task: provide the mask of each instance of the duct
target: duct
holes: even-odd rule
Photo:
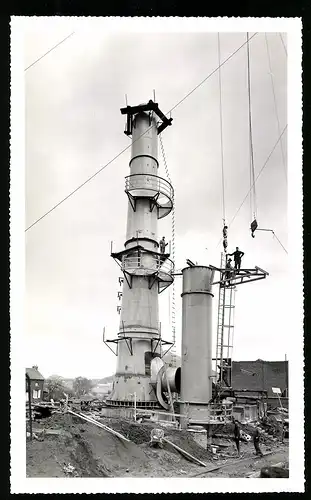
[[[151,375],[150,382],[153,386],[157,383],[157,377],[160,370],[164,365],[164,364],[163,360],[159,357],[156,357],[152,359],[150,367],[151,371]]]
[[[167,391],[167,384],[168,382],[171,392],[175,392],[179,393],[180,391],[180,387],[181,371],[180,367],[176,368],[172,367],[167,367],[166,370],[166,375],[164,370],[161,377],[162,391],[168,392]]]
[[[159,371],[158,373],[156,387],[156,396],[161,406],[166,410],[170,410],[170,405],[165,401],[164,400],[162,392],[162,376],[165,375],[165,366],[163,365]]]
[[[210,268],[205,266],[194,266],[182,269],[183,279],[182,308],[182,354],[181,377],[181,414],[187,414],[190,419],[197,420],[206,420],[208,413],[208,404],[212,397],[212,297],[211,286],[213,282],[214,271]]]
[[[163,393],[168,391],[167,382],[171,392],[180,392],[180,384],[181,372],[180,367],[176,368],[166,366],[161,358],[157,357],[151,361],[151,377],[150,384],[155,388],[156,396],[158,401],[165,410],[170,410],[170,405],[164,400]]]

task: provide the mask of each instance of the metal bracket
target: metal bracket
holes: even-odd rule
[[[108,341],[104,341],[104,343],[111,351],[115,356],[117,356],[117,352],[114,351],[108,344],[109,342],[113,342],[115,341],[111,341],[107,340]]]
[[[120,287],[122,285],[124,281],[124,277],[119,277],[118,280]]]
[[[131,356],[133,355],[132,344],[132,338],[130,337],[123,337],[123,339],[124,339],[129,350]],[[128,343],[127,339],[128,341],[128,338],[130,342]],[[122,338],[121,336],[120,341]]]
[[[134,197],[127,191],[125,191],[129,199],[131,205],[134,212],[136,212],[136,197]]]
[[[151,275],[148,278],[148,288],[151,289],[157,278],[157,273],[155,273]]]
[[[123,292],[119,291],[118,293],[117,291],[117,296],[120,301],[123,295]]]
[[[118,304],[117,309],[118,314],[120,314],[122,307],[121,309],[121,305],[120,307]]]
[[[155,206],[156,207],[158,208],[158,204],[157,202],[160,195],[160,192],[158,192],[154,197],[150,198],[149,199],[150,212],[152,212]]]
[[[132,275],[131,275],[125,271],[123,271],[124,276],[128,285],[131,290],[132,287]]]
[[[159,338],[156,342],[155,348],[153,350],[153,343],[156,341],[153,339],[151,339],[151,350],[153,354],[154,354],[158,346],[161,341],[161,337],[159,337]]]

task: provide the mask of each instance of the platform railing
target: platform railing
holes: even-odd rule
[[[125,191],[130,194],[134,197],[137,196],[154,197],[158,196],[162,194],[166,198],[166,203],[170,202],[172,203],[174,192],[172,185],[165,179],[160,177],[153,174],[133,174],[126,177],[125,180]],[[161,207],[162,204],[159,197],[158,202]]]
[[[161,256],[150,253],[145,252],[141,252],[141,255],[123,256],[122,261],[122,270],[131,274],[147,274],[162,273],[171,276],[174,272],[174,264],[171,260],[167,258],[164,261]]]

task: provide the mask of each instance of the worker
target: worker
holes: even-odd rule
[[[224,360],[223,360],[221,365],[218,365],[219,373],[219,378],[218,382],[220,383],[220,386],[222,381],[227,387],[230,387],[230,385],[228,381],[229,369],[229,364]]]
[[[238,272],[240,270],[241,264],[241,260],[244,255],[244,252],[240,251],[238,246],[237,248],[236,246],[236,251],[230,254],[227,255],[229,256],[233,256],[234,258],[235,268]]]
[[[150,439],[149,446],[152,447],[156,447],[163,448],[163,445],[164,431],[161,429],[154,428],[156,429],[152,429]]]
[[[165,242],[165,238],[164,235],[160,241],[160,251],[163,255],[165,252],[165,247],[169,244]]]
[[[256,453],[256,455],[263,456],[263,454],[261,450],[259,445],[260,441],[260,435],[259,428],[257,427],[254,432],[253,438],[253,442]]]
[[[233,260],[229,258],[226,263],[226,269],[225,278],[227,281],[227,285],[230,285],[230,280],[233,274],[233,268],[231,263],[232,261]]]
[[[241,437],[240,428],[238,423],[233,417],[234,429],[234,440],[237,448],[238,456],[239,458],[240,456],[240,443]]]
[[[227,250],[228,242],[227,238],[228,234],[228,226],[226,225],[224,225],[223,230],[223,246],[225,253]]]
[[[255,236],[254,233],[258,226],[257,220],[255,218],[253,222],[252,222],[250,227],[251,231],[251,235],[254,239]]]

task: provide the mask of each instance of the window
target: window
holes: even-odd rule
[[[33,390],[33,399],[39,399],[41,395],[41,390]]]

